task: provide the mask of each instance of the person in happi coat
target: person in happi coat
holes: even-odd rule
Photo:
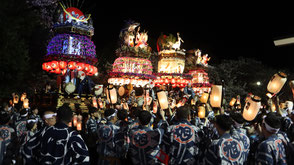
[[[58,122],[54,126],[46,127],[41,131],[37,132],[24,146],[23,154],[25,163],[30,165],[35,164],[52,164],[56,165],[63,164],[89,164],[89,156],[88,149],[82,137],[78,133],[67,125],[72,121],[73,113],[71,109],[68,105],[65,104],[59,108],[58,107],[57,114]]]
[[[100,165],[115,165],[120,164],[120,158],[124,157],[125,156],[126,148],[126,143],[124,137],[124,133],[120,131],[120,127],[114,124],[117,120],[117,109],[113,109],[109,108],[111,109],[106,109],[104,113],[104,117],[106,118],[106,123],[102,122],[100,122],[97,126],[97,151],[99,156],[98,163]]]
[[[16,158],[16,154],[19,146],[18,143],[15,130],[10,126],[9,127],[10,117],[11,117],[8,113],[3,110],[1,110],[0,115],[0,164],[9,164],[13,163],[13,160],[15,163]]]
[[[165,131],[163,139],[163,144],[162,148],[163,152],[167,154],[169,158],[169,164],[191,164],[196,163],[197,157],[197,156],[199,152],[198,143],[199,145],[199,139],[196,126],[195,126],[190,123],[191,117],[191,111],[189,106],[186,105],[181,107],[176,111],[176,120],[173,124],[173,125],[168,126],[166,130]]]
[[[50,110],[48,110],[44,112],[43,115],[44,127],[48,126],[46,127],[54,126],[56,123],[56,119],[57,113],[54,112]]]
[[[163,129],[159,129],[159,128],[154,130],[151,128],[149,124],[151,120],[152,116],[149,111],[141,111],[139,114],[139,126],[135,128],[130,131],[130,144],[129,151],[132,161],[134,165],[142,165],[155,164],[159,164],[158,160],[156,156],[159,154],[160,150],[159,144],[160,145],[163,133]]]
[[[213,165],[222,164],[231,164],[240,165],[245,163],[245,160],[241,158],[244,154],[243,142],[240,139],[236,134],[237,133],[235,130],[231,130],[231,129],[233,122],[230,116],[226,114],[224,114],[216,116],[215,120],[214,125],[216,128],[220,137],[219,139],[213,140],[204,154],[204,164],[209,164]]]
[[[247,161],[247,158],[249,154],[250,148],[250,140],[248,136],[247,137],[247,133],[246,129],[243,128],[243,123],[244,125],[245,120],[242,115],[242,114],[238,112],[234,112],[229,115],[231,116],[233,123],[233,131],[237,131],[237,133],[232,135],[237,135],[242,142],[243,144],[243,154],[241,159],[245,162]]]
[[[285,140],[284,137],[279,134],[279,130],[281,125],[281,118],[274,113],[270,112],[272,113],[268,113],[261,124],[262,134],[264,136],[265,140],[263,141],[258,145],[255,157],[256,164],[287,164],[286,159],[286,155],[284,143]]]

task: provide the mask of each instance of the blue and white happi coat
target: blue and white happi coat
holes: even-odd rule
[[[2,164],[2,162],[6,154],[7,148],[8,146],[11,142],[13,138],[16,138],[16,136],[15,132],[13,128],[7,125],[0,125],[0,164]]]
[[[208,148],[205,152],[204,160],[204,164],[216,165],[217,164],[228,164],[239,165],[244,164],[247,158],[248,153],[246,149],[248,148],[247,143],[245,146],[241,137],[237,135],[236,134],[236,130],[234,130],[228,133],[224,133],[219,139],[215,140],[212,141]]]
[[[53,164],[57,165],[62,164],[68,165],[69,164],[89,164],[89,156],[88,149],[84,142],[82,138],[77,132],[73,130],[63,123],[58,123],[55,125],[50,127],[46,127],[38,132],[26,143],[24,147],[23,154],[26,164]]]
[[[160,145],[163,133],[163,129],[156,129],[154,130],[150,127],[139,125],[139,126],[135,128],[130,131],[130,139],[129,152],[131,156],[133,164],[136,165],[145,165],[154,164],[158,162],[157,158],[156,157],[158,154],[160,150]]]
[[[165,131],[163,138],[163,141],[162,150],[168,155],[169,159],[169,164],[192,164],[196,163],[196,157],[199,153],[199,138],[197,132],[197,128],[188,121],[187,120],[184,120],[177,122],[173,125],[169,126]]]
[[[259,144],[256,152],[255,157],[256,164],[260,164],[265,165],[271,164],[287,165],[286,158],[285,148],[283,142],[284,141],[286,140],[281,136],[278,134],[274,134],[263,141]]]

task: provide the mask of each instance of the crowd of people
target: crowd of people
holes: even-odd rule
[[[197,100],[195,104],[186,103],[185,105],[164,110],[160,109],[155,113],[138,105],[125,109],[124,106],[111,106],[104,109],[98,109],[92,106],[88,106],[89,112],[84,114],[74,111],[67,103],[56,109],[42,110],[37,107],[26,108],[18,108],[5,102],[1,108],[0,121],[0,164],[91,164],[108,165],[131,164],[137,165],[158,164],[283,164],[293,164],[294,119],[293,102],[289,101],[281,106],[277,95],[270,104],[275,104],[277,108],[273,110],[271,105],[263,106],[253,121],[246,121],[242,115],[242,109],[235,107],[213,109],[208,103],[202,103]],[[81,130],[77,130],[73,123],[73,115],[83,115],[83,125]],[[201,119],[197,112],[200,105],[205,107],[206,117]]]

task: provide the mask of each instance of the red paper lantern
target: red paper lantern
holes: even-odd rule
[[[51,65],[52,69],[56,69],[59,68],[58,63],[57,61],[51,61]]]
[[[84,70],[84,63],[77,63],[76,66],[77,70],[80,71]]]
[[[51,62],[47,62],[46,64],[45,62],[46,71],[48,71],[52,69],[51,64]]]
[[[64,61],[60,61],[59,64],[59,68],[61,69],[65,69],[67,65],[68,64]]]
[[[171,80],[171,84],[175,84],[176,83],[176,79],[172,78]]]
[[[71,62],[68,63],[68,68],[72,70],[74,70],[76,67],[76,62],[71,61]]]
[[[60,74],[61,73],[61,69],[59,68],[58,67],[55,71],[56,74]]]

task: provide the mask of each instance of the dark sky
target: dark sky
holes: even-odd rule
[[[171,33],[175,35],[179,31],[184,42],[181,46],[187,50],[195,48],[201,49],[203,53],[208,53],[211,58],[210,64],[218,63],[223,59],[238,59],[239,56],[253,58],[262,62],[275,68],[286,68],[291,69],[294,51],[294,45],[279,47],[274,47],[273,39],[294,35],[294,9],[287,9],[287,4],[281,5],[281,7],[274,5],[270,8],[263,6],[247,5],[225,6],[219,6],[215,5],[213,9],[210,5],[203,6],[191,5],[187,4],[183,5],[177,5],[177,3],[170,5],[139,5],[134,4],[126,6],[115,7],[99,4],[95,1],[90,3],[89,12],[91,12],[94,23],[95,33],[93,38],[98,51],[107,47],[114,50],[117,46],[119,32],[124,24],[124,20],[133,19],[141,24],[141,30],[147,30],[149,38],[148,42],[152,49],[156,50],[156,41],[161,33],[167,34]]]

